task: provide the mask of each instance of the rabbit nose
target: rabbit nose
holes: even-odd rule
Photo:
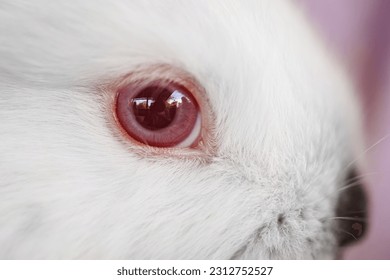
[[[337,205],[336,212],[336,229],[338,245],[343,246],[349,245],[354,242],[361,239],[364,235],[368,228],[367,221],[367,198],[361,181],[355,168],[348,174],[344,189],[341,191]]]

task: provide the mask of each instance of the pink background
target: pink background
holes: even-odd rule
[[[347,249],[344,255],[345,259],[390,259],[390,174],[388,166],[390,165],[390,136],[386,137],[390,132],[390,1],[384,0],[294,0],[301,4],[329,45],[344,62],[354,78],[359,89],[359,93],[363,101],[365,115],[367,158],[369,170],[365,172],[374,174],[366,176],[366,185],[370,200],[369,219],[370,228],[365,239],[356,245]],[[380,143],[370,147],[381,139]]]

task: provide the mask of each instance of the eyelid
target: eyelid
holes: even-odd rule
[[[109,123],[111,129],[117,139],[132,153],[153,158],[155,156],[159,157],[164,156],[185,158],[190,157],[195,157],[203,160],[216,153],[216,147],[213,132],[215,130],[213,120],[215,120],[214,115],[206,95],[206,91],[194,77],[186,71],[171,65],[160,64],[156,65],[140,66],[135,68],[128,73],[119,78],[109,82],[99,88],[104,91],[108,103]],[[192,94],[199,106],[199,110],[202,117],[201,135],[198,145],[186,148],[179,146],[175,148],[159,148],[140,144],[137,140],[132,139],[124,129],[118,125],[118,120],[115,113],[116,107],[116,100],[119,89],[125,87],[127,84],[136,82],[140,86],[152,83],[159,80],[167,82],[178,83],[187,88]]]

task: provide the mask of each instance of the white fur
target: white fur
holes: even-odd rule
[[[142,0],[99,1],[0,0],[0,258],[147,258],[178,259],[229,258],[333,258],[337,252],[332,224],[328,218],[333,216],[337,195],[346,171],[344,167],[353,160],[360,141],[358,113],[350,84],[292,4],[281,0],[160,1]],[[138,66],[164,64],[183,69],[196,78],[206,91],[206,101],[212,110],[211,131],[216,146],[215,150],[192,155],[188,150],[169,151],[151,156],[149,147],[135,147],[131,141],[124,140],[108,118],[109,102],[115,94],[98,86],[130,73]],[[279,213],[285,216],[284,222],[278,226]]]

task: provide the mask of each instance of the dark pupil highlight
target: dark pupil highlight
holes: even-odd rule
[[[181,105],[183,95],[177,91],[172,92],[172,91],[166,88],[153,86],[154,87],[148,87],[142,90],[136,97],[131,100],[133,109],[137,122],[145,128],[151,130],[158,130],[169,126],[175,118],[177,108]]]

